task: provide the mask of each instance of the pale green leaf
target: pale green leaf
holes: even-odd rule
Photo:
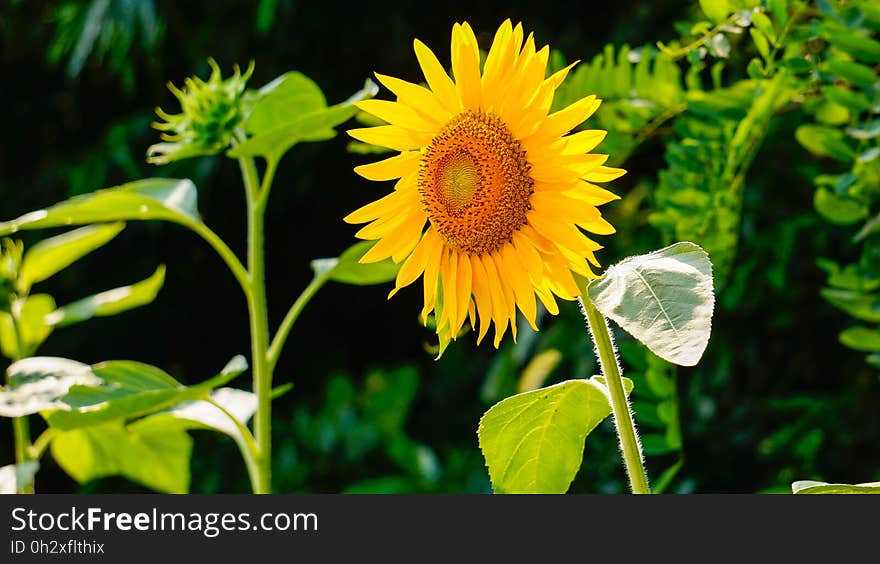
[[[25,288],[29,288],[34,284],[47,279],[76,261],[109,242],[120,232],[124,229],[125,224],[121,222],[116,223],[86,226],[39,242],[29,249],[23,259],[19,275],[19,282]]]
[[[844,141],[842,132],[834,128],[810,124],[806,124],[798,127],[795,133],[796,139],[802,146],[815,155],[831,157],[846,162],[851,161],[853,157],[853,149]]]
[[[125,426],[120,420],[85,428],[56,432],[51,444],[51,451],[54,458],[65,471],[79,483],[107,476],[120,475],[158,491],[166,493],[185,493],[189,492],[192,439],[185,431],[164,428],[156,429],[147,428],[139,429],[136,424]]]
[[[484,455],[495,493],[563,493],[567,491],[582,461],[586,436],[612,412],[603,382],[595,377],[589,380],[571,380],[545,388],[516,395],[501,401],[487,411],[480,421],[478,433],[480,447]],[[631,390],[631,382],[625,381],[627,388]]]
[[[4,357],[11,360],[22,356],[19,350],[19,345],[17,332],[15,328],[14,321],[10,313],[4,311],[0,311],[0,350]]]
[[[33,355],[36,350],[48,337],[54,328],[47,322],[47,317],[56,307],[54,299],[49,294],[35,294],[19,300],[12,304],[13,310],[17,310],[16,315],[18,319],[17,327],[18,341],[20,349],[18,353],[27,356]]]
[[[138,428],[143,429],[153,426],[168,426],[186,430],[191,429],[208,429],[217,431],[228,435],[240,443],[244,442],[244,437],[236,424],[219,408],[204,400],[181,403],[168,410],[151,415],[138,421]],[[230,388],[220,388],[211,392],[210,396],[213,401],[219,404],[232,415],[244,426],[257,410],[257,396],[251,392]]]
[[[845,346],[852,349],[867,352],[876,352],[880,351],[880,331],[862,326],[857,326],[848,328],[839,334],[839,341]]]
[[[864,202],[852,198],[839,196],[830,190],[820,186],[814,193],[814,206],[817,212],[828,222],[838,225],[850,225],[858,222],[866,218],[869,212],[868,208]]]
[[[709,341],[715,300],[711,261],[705,251],[694,243],[680,242],[651,253],[627,258],[607,270],[603,277],[592,282],[588,288],[589,295],[598,310],[644,344],[658,356],[669,362],[685,366],[693,366],[699,361]]]
[[[374,263],[360,263],[359,261],[374,245],[375,241],[363,241],[354,244],[343,252],[337,259],[320,259],[313,261],[312,266],[318,276],[319,270],[330,268],[329,279],[341,283],[356,285],[372,285],[384,283],[394,280],[401,266],[394,263],[390,258]]]
[[[699,3],[703,11],[709,19],[716,23],[719,23],[726,19],[730,12],[730,8],[728,0],[700,0]]]
[[[851,61],[847,61],[839,59],[831,59],[826,63],[829,70],[836,75],[844,79],[861,88],[871,88],[876,82],[880,81],[876,72],[870,67]]]
[[[318,85],[308,77],[296,71],[291,71],[280,76],[260,89],[258,93],[259,98],[254,105],[245,123],[245,127],[248,133],[257,134],[266,132],[283,123],[293,121],[298,115],[326,108],[326,100],[323,93]]]
[[[860,320],[875,323],[880,323],[880,299],[877,295],[867,294],[852,290],[833,288],[823,288],[820,292],[821,296],[837,308]]]
[[[32,357],[11,364],[7,369],[7,386],[0,391],[0,416],[9,417],[17,417],[59,407],[58,400],[65,395],[73,385],[97,385],[99,381],[88,365],[67,359],[52,357]]]
[[[166,220],[189,226],[200,222],[197,209],[197,192],[192,182],[188,180],[162,179],[147,179],[75,197],[45,209],[31,212],[11,221],[0,223],[0,237],[21,230],[127,220]]]
[[[806,480],[792,482],[792,492],[795,494],[880,494],[880,482],[865,483],[857,484],[834,484],[816,481]]]
[[[17,464],[13,464],[0,467],[0,494],[14,494],[21,490],[23,486],[29,484],[37,472],[40,466],[37,461],[27,461]]]
[[[155,298],[164,284],[165,274],[165,265],[160,265],[154,273],[148,278],[132,285],[117,288],[87,297],[57,309],[46,317],[46,322],[59,327],[81,322],[93,318],[113,315],[151,303]]]

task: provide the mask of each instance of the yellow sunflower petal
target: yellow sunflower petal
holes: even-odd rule
[[[627,172],[623,169],[601,166],[593,170],[583,176],[584,179],[594,182],[610,182],[622,176]]]
[[[475,110],[480,107],[481,96],[479,60],[479,51],[476,38],[470,26],[466,22],[462,24],[455,24],[453,28],[451,45],[452,65],[456,85],[463,108]]]
[[[477,344],[479,345],[487,333],[490,326],[493,313],[491,296],[484,267],[482,261],[476,258],[471,262],[472,266],[472,285],[474,297],[476,303],[479,320],[479,330],[477,340]]]
[[[490,292],[493,310],[492,316],[495,327],[494,347],[498,348],[506,330],[509,316],[507,312],[507,306],[502,285],[497,273],[494,261],[490,255],[484,255],[478,259],[481,260],[486,277],[487,284]]]
[[[572,190],[563,192],[568,196],[582,200],[588,204],[598,206],[621,198],[619,196],[605,189],[585,181],[580,181]]]
[[[405,191],[395,191],[380,199],[370,203],[351,213],[344,218],[344,221],[351,224],[367,223],[381,217],[387,217],[396,215],[401,209],[414,204],[418,202],[417,196],[418,192],[413,189],[414,195]]]
[[[441,124],[447,122],[453,115],[450,111],[444,108],[435,94],[424,87],[396,78],[376,73],[377,80],[397,96],[399,102],[409,106],[425,118],[434,120]]]
[[[388,295],[388,300],[392,297],[401,289],[413,283],[425,271],[429,258],[433,252],[439,252],[439,248],[436,233],[433,229],[429,227],[413,251],[402,265],[396,278],[395,287]]]
[[[453,334],[457,334],[463,325],[470,301],[472,286],[472,271],[471,262],[467,254],[461,253],[458,258],[458,267],[456,275],[456,283],[455,292],[452,297],[456,300],[456,317],[452,320],[452,330]]]
[[[535,331],[539,331],[536,324],[536,302],[532,285],[525,269],[522,265],[517,254],[511,245],[507,245],[501,249],[500,255],[504,268],[506,274],[515,295],[517,305],[522,312],[528,322]]]
[[[416,38],[413,45],[419,63],[429,87],[436,96],[442,106],[451,113],[457,113],[461,109],[460,102],[455,85],[431,49]]]
[[[404,176],[417,170],[420,157],[419,152],[403,152],[398,155],[376,162],[355,167],[354,171],[361,176],[369,180],[376,181],[382,181],[393,180]]]
[[[358,101],[354,105],[360,109],[393,125],[417,132],[424,132],[435,133],[441,125],[434,121],[427,119],[408,106],[399,102],[375,99]]]
[[[601,104],[601,100],[597,99],[595,95],[590,95],[574,103],[569,106],[550,115],[546,120],[538,129],[534,135],[544,138],[554,139],[566,134],[582,123],[592,115]]]
[[[430,133],[415,132],[398,126],[390,125],[383,125],[374,127],[353,129],[346,132],[352,137],[360,141],[370,144],[385,147],[399,151],[407,151],[420,148],[429,143],[432,137]]]

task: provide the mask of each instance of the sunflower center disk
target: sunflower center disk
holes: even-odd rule
[[[432,224],[451,247],[463,252],[480,255],[491,253],[511,241],[514,232],[526,223],[534,184],[524,150],[502,121],[492,114],[470,111],[454,117],[432,141],[423,154],[420,165],[419,188],[424,208]]]

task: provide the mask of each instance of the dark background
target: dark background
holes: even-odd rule
[[[639,45],[677,37],[673,23],[695,9],[687,3],[670,1],[601,3],[543,2],[386,2],[361,4],[357,13],[349,2],[112,2],[120,26],[103,47],[100,38],[84,58],[75,49],[90,2],[4,2],[0,11],[2,139],[0,143],[0,219],[8,219],[73,195],[147,176],[190,177],[197,183],[203,219],[241,255],[244,249],[244,200],[236,162],[221,157],[199,158],[158,168],[145,164],[145,149],[158,139],[150,125],[156,105],[177,112],[176,102],[164,84],[208,73],[206,58],[212,56],[228,74],[233,64],[257,63],[250,85],[259,86],[288,70],[299,70],[319,83],[331,104],[349,97],[375,71],[416,81],[420,75],[410,42],[418,36],[446,60],[452,23],[469,20],[485,48],[499,23],[509,16],[571,58],[589,59],[607,43]],[[737,266],[749,265],[735,295],[720,295],[712,341],[700,369],[678,371],[686,462],[670,491],[740,492],[785,491],[791,480],[814,477],[843,482],[871,481],[880,469],[877,376],[856,353],[837,345],[836,336],[846,319],[818,297],[824,278],[813,262],[827,249],[838,249],[842,236],[814,217],[810,181],[782,165],[801,153],[792,140],[790,124],[783,118],[750,173]],[[490,491],[474,429],[488,405],[487,376],[504,370],[497,359],[517,353],[509,342],[499,356],[486,342],[477,349],[470,334],[457,343],[437,363],[425,349],[433,335],[417,323],[421,294],[417,285],[386,302],[389,286],[357,287],[330,284],[317,295],[296,326],[276,372],[276,384],[295,382],[295,390],[275,403],[276,490],[282,491]],[[113,243],[44,284],[59,303],[147,277],[160,262],[168,266],[167,282],[155,304],[55,333],[39,353],[90,363],[114,358],[149,362],[190,383],[213,376],[233,354],[249,352],[246,307],[235,281],[205,242],[173,224],[132,223]],[[345,134],[325,143],[298,146],[284,158],[275,182],[266,227],[270,321],[274,326],[310,279],[309,259],[335,255],[352,243],[355,229],[340,219],[387,188],[356,177],[351,168],[375,157],[349,154]],[[229,440],[199,432],[193,462],[194,492],[247,491],[246,474]],[[608,422],[588,440],[587,458],[573,491],[622,492],[625,486]],[[401,420],[392,432],[369,420],[370,373],[417,382],[417,388],[394,414]],[[630,233],[603,239],[602,264],[661,245],[651,226],[609,204],[609,215],[623,219]],[[49,461],[36,479],[39,491],[140,491],[138,486],[117,478],[79,486]],[[621,195],[662,166],[662,144],[647,144],[625,164],[632,173],[612,186]],[[575,304],[566,304],[560,320],[545,320],[547,331],[577,334],[582,324]],[[548,381],[589,375],[571,373],[574,366],[591,366],[591,353],[585,341]],[[0,425],[0,460],[11,459],[11,430]],[[786,225],[797,225],[783,257],[776,251]],[[654,474],[669,464],[661,457],[648,464]],[[400,439],[420,456],[400,455]],[[244,376],[233,384],[247,388]]]

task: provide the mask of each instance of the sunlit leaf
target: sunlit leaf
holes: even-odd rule
[[[151,303],[156,297],[164,283],[165,275],[165,268],[162,264],[149,278],[131,285],[117,288],[87,297],[57,309],[46,317],[46,322],[59,327],[81,322],[94,317],[110,316]]]
[[[144,220],[157,219],[170,221],[190,226],[200,222],[197,209],[197,191],[190,180],[149,179],[134,182],[75,197],[45,209],[29,213],[10,221],[0,223],[0,235],[6,235],[20,230],[127,220]]]
[[[72,385],[96,385],[100,382],[92,372],[89,366],[69,359],[50,357],[32,357],[14,363],[7,368],[7,386],[0,391],[0,416],[9,417],[19,417],[58,407],[58,400],[67,393]]]
[[[192,449],[192,439],[185,431],[164,428],[158,429],[145,428],[139,429],[137,423],[126,426],[120,421],[113,421],[90,427],[56,432],[51,444],[52,455],[62,469],[80,483],[107,476],[120,475],[158,491],[166,493],[188,493],[190,481],[190,457]]]
[[[363,241],[354,244],[343,252],[337,259],[320,259],[313,261],[312,266],[314,271],[329,269],[329,279],[342,283],[356,285],[372,285],[384,283],[394,280],[401,266],[396,264],[389,258],[378,262],[365,264],[358,261],[374,246],[375,241]]]
[[[68,232],[58,236],[43,240],[31,247],[24,256],[19,275],[19,282],[25,288],[29,288],[33,285],[50,277],[86,255],[109,242],[126,227],[124,223],[117,223],[88,226]]]
[[[552,386],[516,395],[501,401],[487,411],[480,421],[478,432],[480,447],[484,455],[495,493],[565,493],[582,463],[585,437],[612,412],[604,384],[596,378],[588,380],[571,380]],[[631,382],[625,381],[626,388],[631,391]]]
[[[699,3],[704,13],[715,23],[719,23],[726,19],[730,12],[728,0],[699,0]]]
[[[866,218],[869,210],[863,202],[852,198],[838,196],[832,191],[823,187],[817,189],[814,195],[814,206],[817,212],[827,221],[838,225],[850,225],[858,222]]]
[[[855,326],[847,329],[840,333],[839,337],[840,343],[852,349],[867,352],[876,352],[880,351],[880,331],[861,326]]]
[[[47,317],[56,307],[54,299],[49,294],[35,294],[18,300],[12,306],[17,312],[17,329],[20,354],[27,356],[33,355],[36,350],[48,337],[54,328],[47,322]]]
[[[601,278],[592,282],[588,288],[589,295],[598,310],[648,347],[653,353],[669,362],[685,366],[693,366],[698,362],[708,344],[715,301],[711,262],[705,251],[693,243],[681,242],[645,255],[630,257],[609,268]]]
[[[859,484],[834,484],[816,481],[806,480],[792,482],[792,493],[797,494],[880,494],[880,482],[865,483]]]
[[[17,464],[13,464],[0,467],[0,494],[14,494],[21,490],[23,486],[29,484],[39,469],[39,462],[35,461],[27,461]]]

